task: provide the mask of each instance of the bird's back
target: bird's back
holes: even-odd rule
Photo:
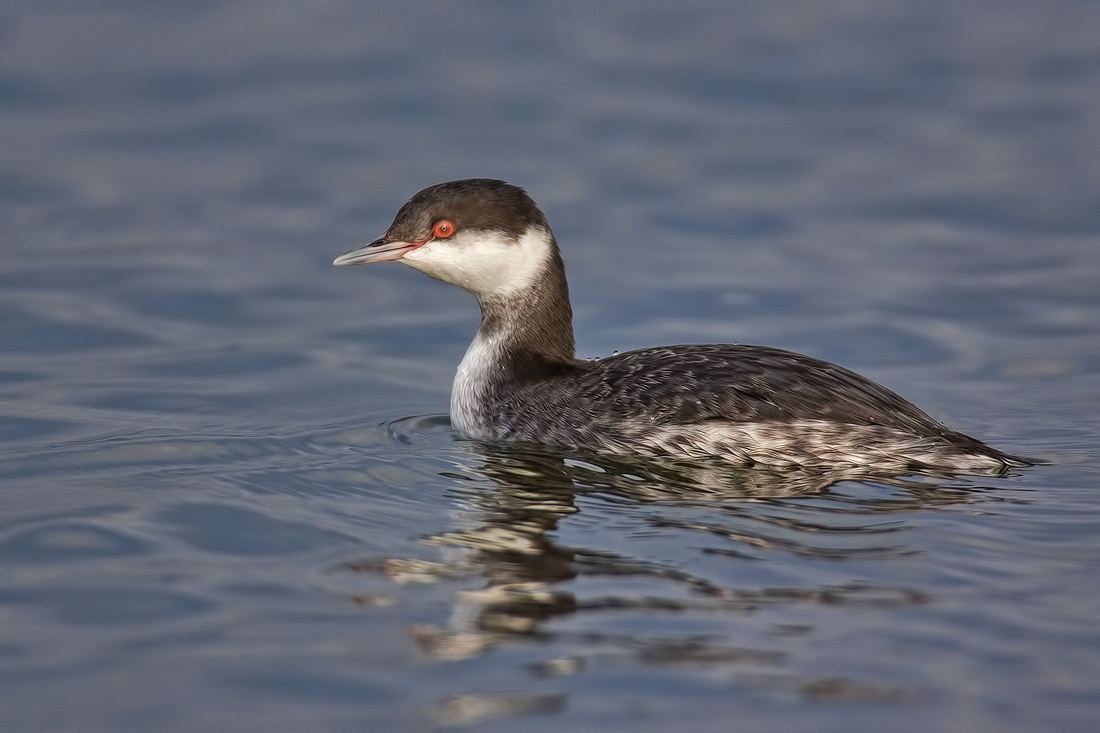
[[[746,465],[805,465],[832,462],[845,455],[859,455],[867,442],[881,445],[858,462],[881,461],[890,454],[899,465],[970,463],[1008,465],[1024,463],[963,434],[949,429],[897,394],[841,366],[781,349],[746,345],[716,344],[648,348],[601,359],[542,369],[531,379],[517,379],[493,389],[491,413],[501,422],[503,437],[593,449],[649,447],[647,452],[691,457],[714,454]],[[720,444],[730,444],[723,457]],[[935,460],[936,452],[945,454],[942,461]]]

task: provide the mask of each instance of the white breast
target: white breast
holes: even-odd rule
[[[485,401],[494,369],[500,369],[500,338],[488,337],[479,330],[458,367],[452,387],[450,405],[452,427],[459,433],[467,437],[479,439],[488,439],[496,437],[491,425]]]

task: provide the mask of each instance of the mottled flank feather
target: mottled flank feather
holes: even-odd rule
[[[931,467],[984,472],[1024,462],[946,427],[893,392],[849,370],[811,357],[768,347],[736,345],[687,345],[639,350],[596,361],[574,363],[547,377],[516,383],[486,385],[484,437],[548,443],[570,448],[621,453],[632,452],[686,458],[718,457],[740,466],[813,467],[852,465],[897,470]]]

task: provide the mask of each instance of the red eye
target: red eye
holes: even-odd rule
[[[433,229],[434,236],[441,239],[447,239],[455,233],[455,226],[450,220],[441,220],[436,223]]]

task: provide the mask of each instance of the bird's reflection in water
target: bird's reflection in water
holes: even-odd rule
[[[773,550],[811,558],[846,559],[887,559],[913,553],[896,536],[906,527],[901,514],[939,506],[998,498],[971,482],[944,476],[875,476],[867,474],[776,471],[696,464],[565,456],[534,446],[464,443],[472,458],[453,474],[457,493],[477,518],[475,526],[427,537],[425,542],[447,548],[445,563],[389,558],[348,564],[355,571],[382,573],[397,582],[431,582],[446,578],[483,578],[483,588],[457,592],[448,626],[415,625],[410,634],[424,652],[442,661],[466,658],[513,641],[538,640],[586,649],[613,649],[640,665],[729,667],[738,678],[776,690],[793,689],[804,698],[888,701],[908,697],[905,689],[843,678],[800,678],[774,673],[787,655],[778,649],[731,646],[707,637],[586,632],[569,644],[565,633],[547,631],[547,621],[559,617],[610,611],[641,613],[690,612],[746,616],[762,608],[796,604],[889,608],[922,604],[928,599],[918,590],[853,582],[821,587],[732,588],[673,564],[640,559],[604,550],[565,546],[554,539],[562,519],[578,513],[577,498],[644,509],[650,527],[702,533],[723,543],[721,547],[704,547],[701,553],[756,560]],[[598,578],[656,578],[681,589],[661,595],[618,594],[580,598],[569,581]],[[578,673],[593,660],[591,652],[551,658],[531,669],[539,677]],[[807,634],[810,627],[774,627],[771,640]]]

